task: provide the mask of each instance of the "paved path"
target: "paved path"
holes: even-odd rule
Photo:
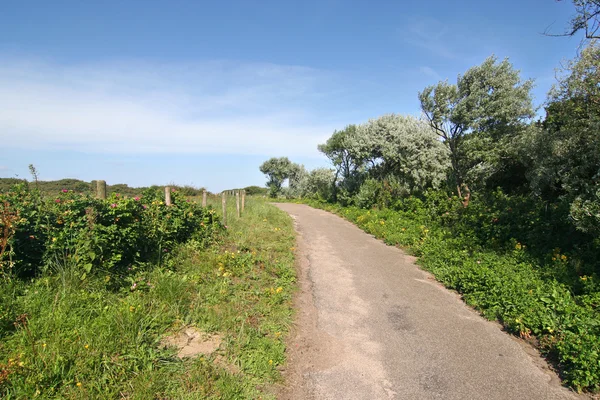
[[[556,376],[548,370],[543,361],[529,346],[501,331],[498,324],[487,321],[465,305],[456,294],[445,289],[414,264],[414,259],[397,248],[387,246],[348,222],[327,212],[296,204],[278,204],[280,208],[288,212],[296,220],[301,291],[297,299],[299,310],[295,335],[290,344],[290,368],[284,372],[287,384],[280,394],[281,399],[508,399],[575,399],[580,397],[562,387]]]

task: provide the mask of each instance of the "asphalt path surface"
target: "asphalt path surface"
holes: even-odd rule
[[[414,263],[415,259],[397,248],[388,246],[339,217],[324,211],[297,204],[277,204],[294,218],[298,237],[297,251],[300,288],[296,301],[298,311],[293,336],[289,344],[289,366],[284,372],[286,384],[279,394],[280,399],[565,399],[583,398],[561,386],[557,377],[529,344],[502,331],[499,324],[488,321],[464,304],[458,295],[444,288]]]

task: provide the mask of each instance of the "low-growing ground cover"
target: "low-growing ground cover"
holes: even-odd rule
[[[437,194],[424,199],[408,198],[395,205],[394,209],[366,209],[314,201],[304,201],[310,205],[337,213],[389,244],[403,247],[420,257],[419,263],[446,286],[461,293],[466,302],[477,309],[487,318],[500,321],[508,331],[535,343],[556,367],[565,383],[575,389],[596,392],[600,389],[600,289],[594,256],[598,246],[592,242],[586,247],[572,235],[564,236],[559,227],[552,227],[552,217],[540,218],[534,209],[528,209],[523,202],[499,196],[492,202],[474,199],[468,209],[461,207],[456,199]],[[518,219],[510,220],[511,208],[520,206],[525,209],[518,211]],[[567,249],[570,242],[576,243],[566,251],[556,247],[558,241]],[[547,233],[557,231],[555,239]],[[538,234],[546,229],[545,235]]]
[[[227,228],[220,226],[218,213],[174,193],[174,206],[166,207],[157,195],[148,193],[140,198],[113,198],[105,202],[67,192],[43,202],[21,187],[22,193],[5,195],[3,205],[20,198],[18,216],[11,205],[5,208],[2,229],[8,220],[17,225],[2,231],[12,233],[12,245],[4,249],[2,278],[0,284],[0,397],[8,399],[55,398],[125,398],[140,399],[163,398],[271,398],[270,385],[279,379],[279,366],[285,361],[283,341],[292,317],[291,300],[295,279],[293,254],[294,236],[291,220],[287,215],[266,203],[248,198],[243,219],[230,218]],[[220,346],[212,353],[184,359],[177,358],[177,349],[163,346],[164,338],[189,327],[221,337]],[[21,241],[33,236],[40,242],[31,242],[32,252],[22,256]],[[37,221],[37,212],[44,212],[44,217]],[[28,201],[41,202],[29,207]]]

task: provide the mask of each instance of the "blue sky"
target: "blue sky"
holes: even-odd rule
[[[541,106],[562,61],[575,57],[581,38],[544,37],[543,32],[562,33],[574,11],[571,1],[536,0],[403,2],[399,1],[168,1],[24,1],[0,3],[0,139],[4,147],[0,154],[0,177],[28,177],[28,165],[34,163],[43,180],[66,178],[99,179],[136,186],[173,183],[203,186],[213,191],[266,183],[257,166],[272,156],[286,156],[310,169],[329,164],[316,148],[337,129],[388,113],[420,115],[417,92],[445,78],[454,83],[458,75],[493,54],[502,59],[508,57],[524,79],[535,78],[534,103]]]

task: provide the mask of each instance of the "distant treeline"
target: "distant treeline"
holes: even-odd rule
[[[269,189],[265,187],[253,186],[250,186],[243,188],[228,189],[225,191],[234,191],[243,190],[245,191],[247,195],[261,195],[265,196],[269,193]]]
[[[43,181],[31,182],[24,179],[10,178],[0,178],[0,192],[6,192],[16,184],[23,183],[27,184],[31,188],[37,188],[43,193],[51,195],[58,194],[64,189],[81,193],[91,194],[95,194],[96,188],[96,181],[87,182],[76,179],[64,179],[52,181]],[[160,188],[163,186],[154,185],[147,187],[131,187],[126,184],[115,184],[113,185],[107,185],[107,194],[116,193],[125,196],[133,197],[141,195],[144,190]],[[186,196],[193,196],[202,195],[204,188],[197,188],[190,186],[169,185]]]
[[[60,193],[64,189],[80,193],[84,193],[94,195],[96,190],[96,181],[87,182],[76,179],[65,179],[50,181],[42,181],[32,182],[24,179],[12,178],[0,178],[0,193],[6,192],[14,185],[22,183],[26,184],[31,188],[38,188],[43,193],[53,195]],[[131,187],[126,184],[115,184],[113,185],[107,185],[107,194],[117,193],[123,196],[133,197],[139,196],[147,189],[153,189],[162,188],[163,186],[154,185],[147,187]],[[203,187],[198,188],[187,185],[182,186],[178,185],[169,185],[186,196],[201,196],[204,189]],[[267,188],[256,186],[250,186],[243,188],[230,190],[245,190],[247,195],[265,195],[269,192]]]

